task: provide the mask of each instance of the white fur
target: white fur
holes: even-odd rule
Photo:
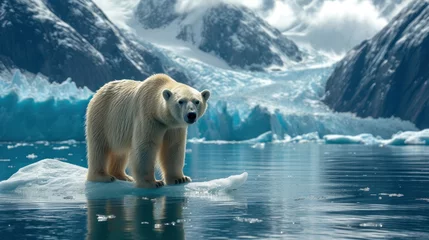
[[[189,124],[188,113],[195,112],[197,120],[205,113],[210,92],[206,90],[200,92],[190,86],[177,82],[164,74],[155,74],[144,81],[120,80],[109,82],[98,90],[89,103],[86,115],[86,134],[88,158],[88,170],[87,181],[109,182],[115,179],[134,181],[131,177],[125,174],[125,170],[129,161],[132,175],[137,187],[150,188],[172,183],[189,182],[190,178],[183,175],[183,171],[186,143],[187,128]],[[155,169],[156,159],[158,159],[163,176],[162,181],[155,181]]]

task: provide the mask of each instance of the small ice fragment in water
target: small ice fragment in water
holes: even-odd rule
[[[401,194],[390,194],[387,196],[392,197],[402,197],[405,195]]]
[[[28,155],[25,157],[29,159],[33,159],[38,158],[36,157],[38,156],[33,153]]]
[[[67,140],[58,142],[60,144],[74,145],[79,142],[75,141],[77,140]]]
[[[18,143],[14,145],[9,145],[8,144],[7,149],[9,149],[25,146],[34,146],[33,144],[27,143]]]
[[[259,149],[264,149],[265,147],[265,143],[257,143],[253,145],[252,148]]]
[[[107,220],[109,219],[113,219],[117,217],[114,215],[105,215],[97,214],[97,218],[98,222],[108,221]]]
[[[186,149],[185,153],[186,152],[187,153],[191,153],[192,151],[192,149]]]
[[[380,229],[383,225],[382,224],[372,223],[362,223],[358,225],[361,227],[380,227]]]
[[[49,145],[49,142],[47,141],[37,141],[34,143],[39,144],[41,144],[47,146]]]
[[[179,219],[175,222],[180,223],[186,222],[186,220],[184,219]]]
[[[146,197],[142,197],[142,200],[148,200],[150,199]]]
[[[149,222],[141,222],[141,224],[149,224]]]
[[[386,193],[380,193],[379,195],[383,196],[396,197],[402,197],[405,195],[398,193],[400,194],[394,193],[390,194]]]
[[[247,218],[235,217],[234,220],[240,222],[256,223],[259,223],[263,221],[256,218]]]
[[[155,223],[154,228],[157,229],[161,228],[162,224],[156,224]]]
[[[9,162],[11,160],[9,159],[0,159],[0,162]]]
[[[68,146],[60,146],[58,147],[53,147],[53,150],[63,150],[71,148]]]
[[[364,188],[361,188],[358,190],[362,191],[366,191],[366,192],[370,190],[370,188],[368,187]]]

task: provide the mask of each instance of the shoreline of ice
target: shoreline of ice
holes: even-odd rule
[[[429,146],[429,129],[425,129],[420,131],[406,131],[393,134],[391,138],[383,138],[369,134],[350,135],[332,134],[321,136],[316,132],[296,136],[292,137],[287,135],[281,138],[269,131],[251,139],[238,141],[216,140],[206,140],[203,138],[191,138],[186,141],[190,144],[209,144],[214,145],[237,144],[243,144],[252,145],[253,148],[263,149],[266,144],[312,144],[310,143],[333,145],[343,145],[347,144],[358,145],[398,146]],[[6,145],[7,149],[22,147],[33,147],[38,144],[47,146],[48,145],[62,144],[62,147],[67,147],[67,145],[85,144],[85,141],[65,140],[67,141],[43,141],[27,142],[21,141],[17,142],[5,141],[0,141],[0,145]]]

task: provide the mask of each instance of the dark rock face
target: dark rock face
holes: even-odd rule
[[[34,73],[40,73],[48,77],[50,81],[62,82],[70,77],[79,86],[86,86],[94,91],[108,81],[126,78],[142,80],[154,73],[165,72],[169,67],[163,66],[162,61],[148,50],[127,38],[111,23],[97,6],[90,0],[28,0],[24,1],[14,0],[7,0],[0,4],[0,60],[6,68],[18,68]]]
[[[276,29],[271,26],[249,9],[231,4],[217,4],[206,9],[194,9],[187,12],[177,13],[175,7],[178,0],[141,0],[136,11],[136,16],[143,28],[150,29],[164,28],[172,24],[177,24],[177,34],[176,38],[193,44],[203,51],[214,55],[226,61],[230,66],[235,67],[252,70],[260,70],[271,65],[282,66],[288,61],[295,62],[301,62],[304,54],[300,51],[295,43],[284,36]]]
[[[344,59],[339,63],[327,82],[324,102],[336,111],[343,112],[352,112],[362,117],[389,117],[393,116],[412,121],[420,128],[429,128],[429,122],[429,1],[413,1],[393,19],[389,24],[370,40],[363,42],[348,53]]]
[[[176,0],[169,0],[165,1],[161,0],[141,0],[138,5],[136,13],[138,20],[144,27],[152,29],[163,27],[169,24],[180,16],[175,12],[175,8]]]
[[[202,41],[198,47],[205,52],[213,52],[232,66],[237,66],[243,68],[255,69],[272,65],[283,65],[282,55],[295,62],[300,62],[302,59],[301,53],[295,43],[285,37],[277,30],[270,26],[248,9],[227,5],[221,5],[217,7],[210,9],[204,17],[203,22]]]

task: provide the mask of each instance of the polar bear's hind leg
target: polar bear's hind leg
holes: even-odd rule
[[[133,182],[134,180],[131,176],[127,175],[125,171],[127,167],[128,159],[128,154],[126,153],[117,153],[111,152],[109,155],[108,173],[112,176],[119,180],[128,181]]]
[[[88,153],[88,169],[87,180],[97,182],[109,182],[116,181],[114,177],[108,174],[107,168],[108,154],[109,151],[107,145],[104,141],[87,141]]]

